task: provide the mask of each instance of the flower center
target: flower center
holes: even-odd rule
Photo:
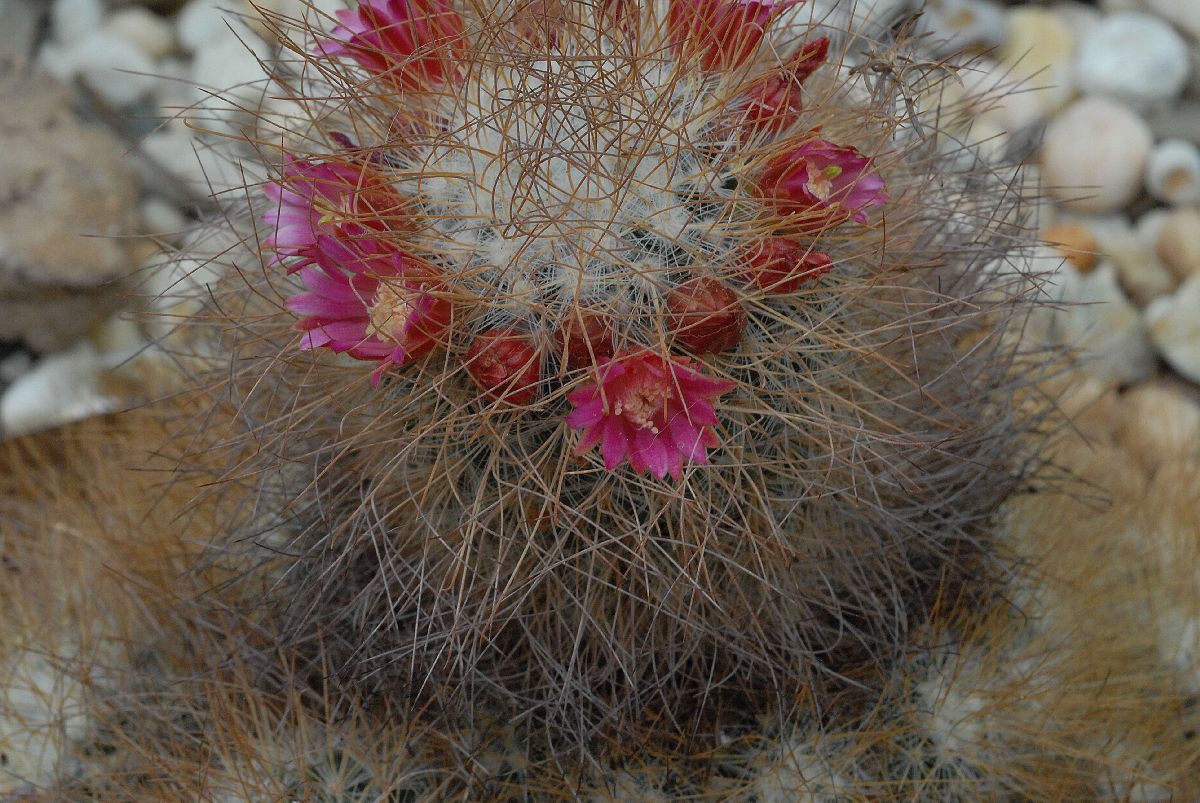
[[[807,184],[809,191],[820,200],[827,201],[832,193],[833,189],[832,181],[842,174],[842,168],[835,165],[830,165],[819,171],[811,171]]]
[[[367,328],[367,333],[381,340],[390,340],[398,343],[402,339],[404,326],[416,310],[416,294],[402,282],[394,283],[383,282],[377,289],[374,300],[368,309],[370,321]]]
[[[665,413],[666,403],[670,396],[671,388],[655,383],[651,378],[644,378],[635,386],[631,388],[616,402],[613,412],[615,416],[622,416],[640,429],[649,429],[654,434],[659,434],[660,430],[652,421],[654,414],[661,412]]]

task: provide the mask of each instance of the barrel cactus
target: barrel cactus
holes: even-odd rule
[[[938,70],[901,70],[897,53],[822,34],[796,0],[520,0],[492,5],[436,0],[364,0],[333,18],[312,17],[301,31],[275,20],[297,58],[275,76],[296,112],[258,140],[270,177],[247,189],[250,257],[205,291],[240,430],[229,475],[258,483],[257,497],[288,513],[289,534],[261,552],[273,571],[272,625],[322,676],[371,695],[493,720],[515,717],[559,745],[584,749],[655,722],[686,732],[737,702],[786,708],[796,694],[888,665],[911,627],[990,563],[989,517],[1021,476],[1027,418],[1011,400],[1032,374],[1009,329],[1022,320],[1030,282],[995,264],[1020,238],[1020,206],[1009,182],[939,131]],[[224,534],[217,545],[241,550],[255,535],[244,526]],[[841,63],[856,46],[859,68]]]

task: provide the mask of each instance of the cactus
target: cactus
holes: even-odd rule
[[[939,132],[937,116],[912,100],[935,90],[941,75],[842,67],[846,44],[816,35],[792,3],[733,0],[538,0],[493,6],[426,0],[366,0],[297,34],[282,17],[274,21],[297,59],[277,70],[278,87],[302,110],[276,139],[259,141],[271,178],[247,189],[253,215],[237,224],[251,233],[223,283],[207,287],[214,353],[240,427],[224,477],[262,482],[257,494],[288,512],[292,538],[262,551],[276,587],[257,601],[288,648],[311,656],[313,675],[364,695],[480,719],[515,718],[556,746],[588,751],[654,723],[687,735],[730,705],[783,706],[803,689],[841,682],[893,661],[907,631],[990,557],[989,519],[1027,469],[1024,435],[1038,417],[1012,400],[1039,372],[1016,338],[1032,284],[1018,272],[986,269],[1022,241],[1020,199],[1006,179]],[[213,548],[243,550],[255,535],[247,524],[221,533]]]

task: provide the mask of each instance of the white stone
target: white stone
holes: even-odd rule
[[[1096,250],[1116,268],[1120,285],[1129,298],[1139,306],[1144,306],[1156,298],[1173,292],[1178,281],[1157,256],[1154,240],[1148,239],[1143,229],[1153,225],[1153,220],[1139,220],[1138,227],[1134,227],[1126,216],[1122,214],[1096,217],[1064,218],[1085,225],[1097,242]]]
[[[1200,383],[1200,275],[1194,275],[1180,286],[1174,295],[1158,299],[1149,306],[1145,312],[1151,336],[1159,352],[1171,367],[1190,381]]]
[[[102,393],[99,387],[99,378],[105,366],[101,358],[91,345],[83,343],[67,351],[47,357],[11,385],[0,401],[0,432],[7,437],[38,431],[114,410],[117,405],[116,400]]]
[[[980,117],[973,121],[969,133],[969,140],[981,158],[990,164],[998,164],[1005,160],[1008,148],[1009,140],[1008,134],[1000,124],[987,116]]]
[[[1195,0],[1146,0],[1147,7],[1182,30],[1194,39],[1200,41],[1200,4]]]
[[[77,76],[91,89],[111,104],[121,106],[131,105],[150,93],[156,80],[153,60],[134,43],[111,30],[98,28],[65,50],[46,48],[40,56],[40,62],[51,68],[52,74],[61,80]]]
[[[143,230],[147,235],[166,242],[177,243],[184,229],[188,227],[188,221],[177,205],[158,196],[151,196],[140,203],[139,210],[143,224]]]
[[[919,31],[930,34],[923,47],[928,47],[935,55],[947,56],[968,47],[993,48],[1003,44],[1006,37],[1006,25],[1004,12],[998,5],[987,0],[929,0],[924,5],[919,23]]]
[[[248,180],[241,175],[238,165],[224,147],[224,141],[211,142],[203,140],[181,125],[168,125],[149,134],[140,143],[143,153],[165,170],[191,185],[192,190],[205,195],[244,185]]]
[[[1076,62],[1076,75],[1080,89],[1086,93],[1107,95],[1132,105],[1144,106],[1167,102],[1179,96],[1189,74],[1189,60],[1187,46],[1183,38],[1166,23],[1152,15],[1135,12],[1124,12],[1108,17],[1086,34],[1080,42]]]
[[[252,130],[255,115],[269,91],[270,82],[264,64],[271,56],[269,46],[258,37],[247,31],[241,40],[232,36],[211,42],[196,54],[191,67],[191,78],[195,88],[194,101],[207,127],[236,134]]]
[[[1200,210],[1189,208],[1177,208],[1167,215],[1158,231],[1155,247],[1157,254],[1171,271],[1181,280],[1185,280],[1196,274],[1200,274]]]
[[[1074,31],[1077,38],[1082,38],[1104,19],[1094,6],[1072,0],[1067,0],[1053,5],[1052,10],[1061,17],[1068,26]]]
[[[117,10],[111,14],[105,24],[107,29],[134,43],[144,52],[153,58],[158,59],[168,55],[175,47],[174,29],[168,20],[142,7],[132,6]]]
[[[1200,202],[1200,149],[1193,143],[1179,139],[1167,139],[1155,146],[1149,157],[1146,173],[1146,188],[1155,198],[1171,204],[1191,204]]]
[[[72,44],[86,37],[101,27],[105,11],[103,0],[55,0],[51,9],[52,29],[54,37],[59,43]]]
[[[1111,263],[1103,262],[1088,274],[1080,274],[1067,262],[1049,280],[1046,288],[1051,300],[1062,305],[1054,314],[1050,329],[1050,340],[1076,350],[1081,359],[1081,371],[1105,385],[1119,386],[1139,381],[1152,375],[1155,367],[1154,352],[1139,311],[1126,297],[1119,286],[1115,267]]]
[[[4,679],[0,694],[0,740],[5,758],[3,770],[0,774],[0,798],[7,800],[37,799],[39,792],[53,787],[54,781],[83,769],[73,754],[73,742],[85,738],[89,725],[91,677],[85,681],[78,672],[69,671],[70,662],[56,659],[63,647],[48,641],[53,634],[43,633],[43,641],[33,644],[15,645],[9,635],[0,671]],[[66,649],[67,657],[78,650]]]
[[[196,53],[202,52],[209,44],[238,36],[253,35],[240,16],[248,11],[244,0],[190,0],[176,17],[177,33],[180,43],[186,50]]]
[[[1053,113],[1070,101],[1077,92],[1073,64],[1076,47],[1076,36],[1064,18],[1052,10],[1026,6],[1010,8],[1007,14],[1007,40],[999,52],[1001,63],[1011,68],[1014,76],[1025,79],[1027,83],[1024,88],[1030,90],[1045,113]]]
[[[1068,208],[1079,212],[1102,213],[1118,210],[1132,200],[1141,188],[1147,160],[1153,144],[1153,137],[1146,123],[1126,106],[1103,97],[1087,97],[1074,103],[1051,121],[1046,130],[1040,158],[1043,179],[1048,192]]]
[[[1151,249],[1156,248],[1160,231],[1171,215],[1171,209],[1159,207],[1143,213],[1137,220],[1134,228],[1138,240],[1140,244]]]
[[[970,108],[977,117],[989,119],[1001,130],[1011,133],[1016,133],[1040,121],[1049,112],[1042,102],[1042,93],[1035,91],[1027,91],[1026,80],[1014,74],[1011,68],[982,57],[974,63],[958,71],[958,77],[962,82]]]

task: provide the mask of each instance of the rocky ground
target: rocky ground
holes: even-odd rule
[[[288,103],[273,97],[263,65],[280,51],[267,17],[302,18],[333,13],[342,0],[189,0],[9,0],[0,37],[0,89],[7,111],[0,138],[0,374],[0,432],[12,436],[127,404],[130,382],[115,388],[100,377],[153,348],[156,329],[141,315],[171,284],[157,266],[186,243],[190,252],[219,250],[219,244],[199,247],[190,233],[195,223],[215,211],[214,196],[254,180],[254,154],[228,136],[246,133],[267,141]],[[931,62],[944,59],[960,79],[918,103],[967,104],[974,116],[965,137],[981,143],[991,159],[1025,161],[1044,199],[1037,223],[1047,245],[1038,258],[1054,275],[1046,290],[1057,300],[1083,303],[1062,309],[1038,337],[1079,347],[1089,358],[1083,370],[1107,386],[1129,386],[1161,374],[1200,383],[1200,5],[1192,0],[1113,0],[1004,5],[988,0],[930,0],[916,24]],[[834,0],[812,0],[807,13],[836,29],[853,13],[855,28],[868,34],[902,20],[917,7],[913,0],[866,0],[853,6]]]

